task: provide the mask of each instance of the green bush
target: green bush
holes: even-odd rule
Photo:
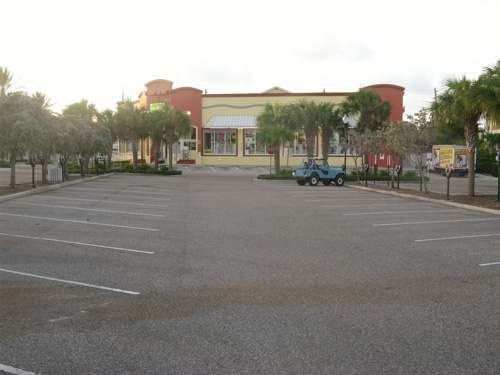
[[[280,171],[278,175],[274,174],[266,174],[258,175],[257,179],[272,180],[292,180],[296,178],[293,175],[293,170],[289,168],[282,168],[284,169],[280,169]]]
[[[498,176],[498,169],[496,159],[496,153],[490,153],[488,149],[482,147],[477,149],[476,158],[476,172],[479,173],[490,174],[494,176]]]
[[[118,167],[122,166],[129,165],[131,164],[130,160],[122,160],[120,161],[112,161],[111,163],[112,167]]]
[[[6,161],[8,160],[0,159],[0,168],[9,168],[11,167],[10,162]]]
[[[154,170],[154,168],[146,164],[138,165],[136,170],[134,172],[133,167],[133,165],[128,164],[130,165],[125,165],[118,169],[117,172],[132,173],[156,174],[161,175],[182,175],[182,171],[178,170],[174,170],[170,171],[167,166],[162,166],[158,171]]]
[[[404,172],[404,173],[401,179],[407,180],[406,179],[410,180],[417,179],[418,179],[418,175],[416,171],[412,170],[411,170]]]

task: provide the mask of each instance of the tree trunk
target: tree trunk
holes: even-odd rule
[[[16,156],[13,154],[11,154],[10,161],[11,166],[10,183],[10,188],[14,189],[16,184],[15,172],[16,162]]]
[[[468,170],[468,195],[470,196],[474,196],[475,194],[475,147],[473,147],[469,149],[469,153]]]
[[[275,153],[274,154],[274,159],[275,175],[278,175],[280,172],[280,147],[278,146],[274,146]]]
[[[306,143],[306,155],[309,163],[314,156],[315,137],[316,133],[314,130],[312,131],[306,129],[305,131]]]
[[[160,155],[159,151],[156,151],[155,153],[155,157],[154,166],[155,170],[158,170],[159,156]]]
[[[134,141],[132,142],[133,150],[133,170],[135,171],[137,169],[138,159],[138,153],[136,141]]]
[[[44,154],[41,159],[42,177],[42,182],[45,183],[47,182],[48,168],[48,154]]]
[[[108,167],[111,171],[112,154],[113,150],[113,145],[111,144],[108,150],[107,160],[108,162]]]
[[[479,136],[478,122],[479,118],[472,117],[467,119],[464,128],[464,132],[466,143],[469,152],[468,171],[468,196],[475,196],[475,149]]]
[[[169,142],[168,145],[168,156],[169,166],[169,170],[173,170],[173,142]]]
[[[145,144],[144,140],[141,139],[140,141],[141,157],[141,164],[145,163],[144,162],[144,142]]]

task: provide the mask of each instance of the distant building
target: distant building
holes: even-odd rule
[[[173,82],[158,78],[145,84],[146,90],[140,94],[136,104],[149,110],[157,106],[170,105],[175,110],[189,112],[193,126],[190,136],[179,141],[174,147],[174,164],[231,165],[269,165],[269,156],[266,151],[266,145],[259,142],[259,131],[256,119],[267,103],[289,104],[301,99],[306,99],[321,102],[330,102],[338,105],[351,93],[343,92],[293,93],[277,86],[260,93],[236,94],[209,94],[198,89],[190,87],[173,88]],[[388,84],[367,86],[380,95],[382,99],[390,102],[392,109],[389,121],[402,121],[404,109],[403,103],[404,87]],[[305,134],[300,131],[295,134],[294,140],[280,149],[280,154],[288,161],[289,165],[298,165],[305,155]],[[339,141],[339,134],[335,134],[331,141],[329,160],[332,165],[343,165],[343,155]],[[122,159],[131,159],[131,146],[119,141],[118,157]],[[151,142],[145,140],[142,145],[147,164],[154,160],[150,147]],[[320,147],[320,139],[316,140],[315,156],[322,157]],[[165,149],[159,157],[165,157]],[[348,160],[349,166],[353,160]],[[382,157],[380,161],[387,160]]]

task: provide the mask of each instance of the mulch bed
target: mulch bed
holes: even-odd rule
[[[0,196],[3,196],[17,193],[38,188],[40,187],[54,185],[60,182],[50,182],[44,183],[41,181],[35,181],[35,188],[33,188],[31,182],[27,183],[16,184],[16,187],[13,189],[8,186],[0,186]],[[69,181],[77,180],[81,178],[79,175],[69,175]],[[87,174],[86,177],[91,177],[96,175],[91,175]]]
[[[450,194],[450,201],[452,202],[491,209],[500,210],[500,204],[497,200],[497,195],[478,195],[471,197],[467,195],[454,195]],[[447,200],[446,193],[428,192],[420,191],[416,189],[402,188],[398,189],[379,184],[373,185],[368,185],[368,188],[402,193],[403,194],[425,197],[438,200]]]

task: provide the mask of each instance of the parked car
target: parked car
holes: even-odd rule
[[[315,158],[311,159],[306,158],[302,162],[299,167],[294,170],[293,174],[296,180],[299,185],[304,185],[307,183],[312,186],[316,186],[320,181],[325,185],[330,185],[333,181],[338,186],[343,186],[345,181],[346,176],[342,168],[330,167],[327,161],[328,160]]]

